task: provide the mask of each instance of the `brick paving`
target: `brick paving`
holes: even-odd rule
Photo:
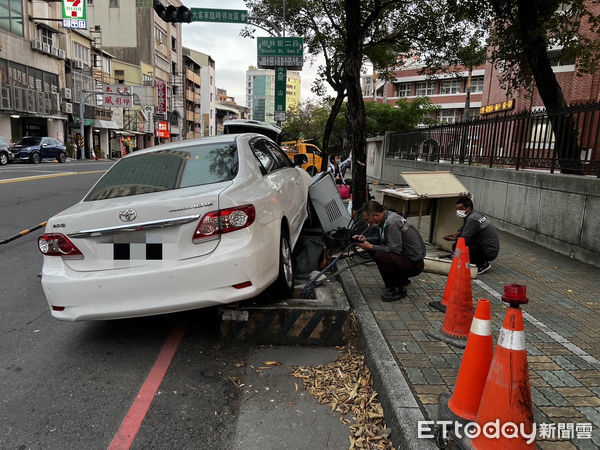
[[[541,449],[600,448],[600,355],[600,269],[574,260],[509,234],[501,232],[501,251],[491,270],[477,278],[496,292],[502,293],[504,284],[517,283],[526,285],[530,303],[523,308],[526,313],[525,328],[531,387],[536,423],[557,424],[554,439],[540,438],[538,429],[538,444]],[[442,299],[447,276],[424,273],[412,279],[407,298],[393,303],[384,303],[380,299],[384,286],[376,267],[371,263],[352,268],[352,272],[373,314],[414,394],[429,420],[436,420],[438,394],[452,392],[463,350],[430,337],[424,332],[440,330],[444,314],[428,307],[429,301]],[[473,299],[486,298],[491,301],[494,341],[503,322],[506,306],[475,280],[473,284]],[[577,439],[577,432],[571,440],[560,437],[558,430],[561,423],[592,423],[592,439]],[[574,344],[590,356],[581,353],[569,343]]]

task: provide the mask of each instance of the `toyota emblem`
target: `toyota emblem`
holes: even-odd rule
[[[124,222],[130,222],[136,219],[137,215],[136,211],[132,209],[126,209],[128,210],[124,210],[119,213],[119,219]]]

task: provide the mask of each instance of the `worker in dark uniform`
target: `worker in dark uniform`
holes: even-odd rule
[[[368,238],[363,235],[354,235],[353,239],[358,241],[357,245],[370,253],[376,263],[385,285],[386,290],[382,297],[382,301],[394,301],[404,298],[407,294],[406,287],[410,282],[409,278],[419,275],[424,270],[424,259],[426,251],[426,246],[418,230],[413,226],[401,215],[384,209],[382,205],[372,200],[366,203],[363,215],[370,225],[377,225],[380,235]]]
[[[470,263],[476,265],[478,274],[482,274],[491,268],[490,261],[493,261],[498,255],[500,246],[498,232],[487,217],[474,211],[472,200],[468,197],[460,197],[456,203],[456,213],[458,217],[463,219],[463,225],[456,234],[444,236],[444,240],[456,242],[452,245],[455,250],[457,238],[464,237],[466,245],[469,249]]]

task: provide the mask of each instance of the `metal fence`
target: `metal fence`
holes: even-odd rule
[[[552,173],[557,170],[588,174],[600,176],[600,103],[588,103],[570,106],[559,113],[550,115],[545,111],[528,111],[495,117],[485,117],[464,122],[390,133],[385,156],[392,158],[433,161],[444,161],[474,165],[509,167],[519,170],[524,168],[548,170]]]

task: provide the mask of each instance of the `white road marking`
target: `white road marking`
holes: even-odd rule
[[[536,318],[527,311],[523,310],[523,318],[529,322],[556,342],[566,348],[574,354],[598,369],[600,369],[600,361],[558,333],[552,330],[545,324]],[[502,295],[479,279],[475,279],[474,282],[496,299],[501,301]],[[508,306],[503,301],[503,305]]]

